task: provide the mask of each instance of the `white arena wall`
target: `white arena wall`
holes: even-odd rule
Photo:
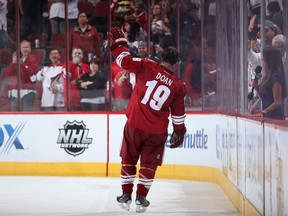
[[[173,127],[170,124],[163,165],[158,169],[157,178],[164,178],[214,182],[219,184],[238,210],[241,215],[288,215],[288,185],[284,183],[288,181],[288,159],[286,155],[288,151],[288,123],[280,123],[276,121],[261,121],[254,119],[217,114],[201,113],[187,113],[186,122],[187,132],[182,148],[169,149],[169,142]],[[100,176],[120,177],[120,161],[119,152],[121,144],[123,127],[127,117],[122,113],[85,113],[77,114],[65,113],[14,114],[0,114],[0,175],[51,176]]]

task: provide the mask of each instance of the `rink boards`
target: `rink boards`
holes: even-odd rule
[[[167,139],[163,164],[158,170],[156,178],[168,178],[214,182],[220,185],[242,215],[262,215],[265,211],[265,215],[284,215],[288,213],[288,187],[283,183],[288,181],[288,162],[284,154],[288,149],[287,143],[288,137],[288,125],[281,125],[276,122],[262,122],[251,119],[214,114],[192,114],[187,114],[186,121],[187,133],[182,147],[177,149],[169,149],[169,142],[172,131],[171,124],[169,128],[169,134]],[[105,113],[101,114],[12,114],[0,115],[0,175],[29,175],[52,176],[119,176],[120,168],[120,161],[119,152],[121,145],[123,127],[127,118],[122,114]]]

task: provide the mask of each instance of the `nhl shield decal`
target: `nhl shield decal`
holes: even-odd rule
[[[60,144],[60,148],[62,148],[69,154],[75,156],[82,154],[89,146],[92,142],[93,139],[88,137],[89,133],[89,129],[87,129],[85,123],[84,125],[83,121],[79,122],[75,121],[71,122],[67,121],[63,129],[59,129],[59,134],[57,142],[57,144]]]

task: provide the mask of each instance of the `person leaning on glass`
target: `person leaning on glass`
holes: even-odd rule
[[[280,51],[273,47],[264,48],[263,53],[262,66],[265,72],[263,77],[259,85],[257,80],[252,80],[252,85],[257,92],[259,98],[252,106],[250,110],[251,116],[260,117],[267,117],[275,119],[285,120],[284,111],[284,99],[286,96],[286,85],[284,69],[282,58]],[[262,102],[262,107],[260,111],[256,110],[257,106],[260,101]]]

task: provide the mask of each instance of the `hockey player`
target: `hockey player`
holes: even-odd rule
[[[172,71],[173,66],[178,62],[178,52],[176,48],[172,47],[168,47],[163,51],[161,64],[151,60],[142,58],[132,57],[126,47],[127,43],[123,31],[118,27],[112,27],[109,33],[111,44],[111,50],[115,58],[118,65],[127,71],[133,71],[136,75],[137,79],[126,111],[127,121],[124,128],[122,145],[120,152],[122,166],[121,171],[122,194],[116,198],[121,207],[129,211],[132,200],[132,196],[133,187],[136,175],[136,164],[140,158],[139,183],[137,184],[136,197],[136,212],[144,212],[146,208],[150,204],[146,197],[154,179],[157,167],[162,165],[164,149],[168,134],[167,130],[169,121],[168,119],[170,112],[174,131],[173,131],[170,142],[170,148],[176,148],[182,144],[186,131],[185,122],[185,117],[184,98],[186,91],[184,84]]]

